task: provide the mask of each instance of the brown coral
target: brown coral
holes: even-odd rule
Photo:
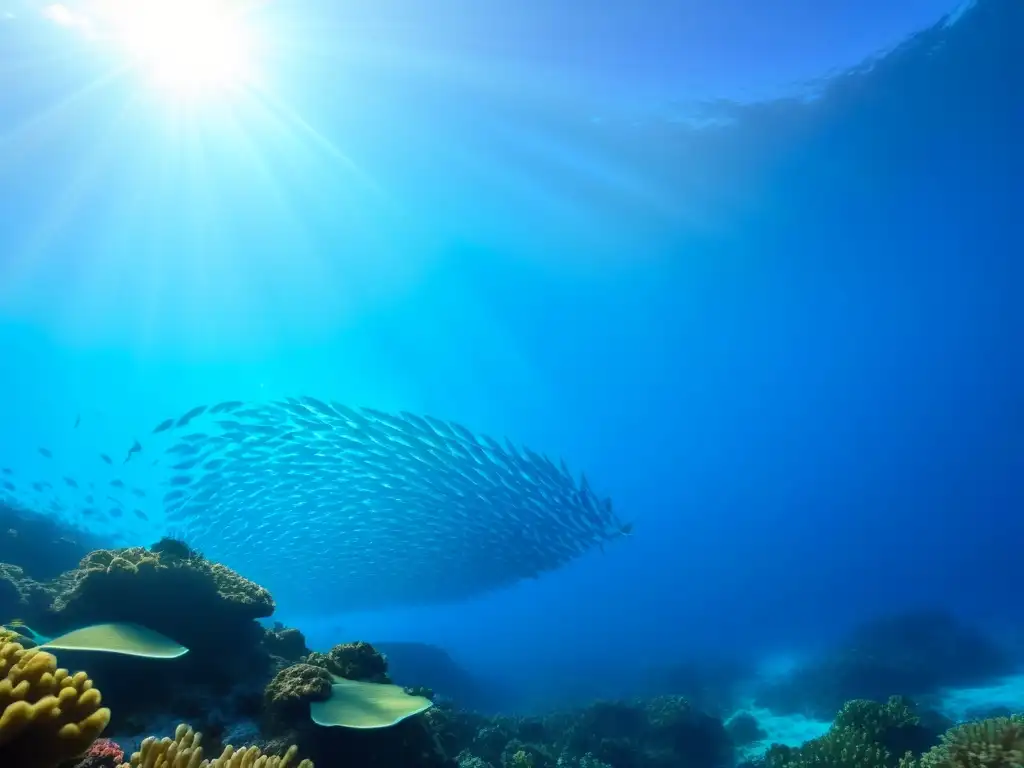
[[[275,605],[270,592],[223,565],[210,562],[198,556],[182,557],[175,551],[152,551],[140,546],[117,550],[96,550],[83,558],[77,570],[66,576],[63,589],[53,601],[53,610],[59,614],[76,612],[82,603],[91,603],[98,592],[110,589],[124,589],[134,576],[155,584],[156,580],[170,584],[191,582],[194,590],[205,584],[211,597],[215,595],[220,611],[228,611],[239,618],[256,619],[272,615]]]
[[[311,653],[304,659],[305,663],[320,667],[337,676],[352,680],[363,682],[390,683],[391,681],[387,673],[387,662],[385,656],[368,643],[360,641],[358,642],[338,644],[325,654],[319,653]]]
[[[266,687],[264,694],[265,701],[271,706],[281,706],[300,702],[325,701],[330,697],[332,681],[330,673],[322,668],[307,664],[296,664],[281,670]]]
[[[84,671],[70,675],[67,669],[58,669],[56,658],[50,653],[36,649],[26,649],[20,644],[7,639],[0,639],[0,765],[22,768],[50,768],[82,754],[102,732],[110,721],[110,711],[101,706],[101,695]]]
[[[310,653],[306,645],[305,637],[298,629],[286,627],[279,622],[275,622],[272,628],[265,628],[262,642],[265,649],[271,654],[290,662],[297,662]]]
[[[300,663],[281,669],[264,689],[264,725],[267,731],[275,733],[285,732],[308,723],[310,719],[310,703],[327,701],[331,694],[332,678],[327,670],[316,666]]]
[[[299,750],[293,744],[282,757],[263,755],[260,749],[255,746],[237,749],[229,745],[213,760],[203,759],[202,734],[181,723],[177,728],[174,739],[166,738],[159,740],[152,736],[143,741],[140,750],[132,755],[130,761],[131,768],[287,768]],[[303,759],[295,768],[313,768],[313,762]]]
[[[57,583],[57,592],[43,626],[44,631],[59,632],[69,627],[113,621],[132,622],[159,631],[198,652],[216,636],[238,638],[248,631],[244,626],[273,613],[276,604],[267,590],[224,566],[210,562],[199,556],[181,557],[175,550],[155,551],[135,547],[115,550],[96,550],[83,558],[78,569],[64,575]],[[217,627],[196,627],[196,615],[215,617]]]

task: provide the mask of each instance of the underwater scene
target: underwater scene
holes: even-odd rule
[[[584,3],[376,0],[0,0],[0,768],[1024,768],[1024,3],[1020,0],[638,1]]]

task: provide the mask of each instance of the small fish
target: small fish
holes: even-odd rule
[[[77,414],[75,419],[73,428],[78,428],[80,424],[81,420],[81,418],[80,414]]]
[[[102,453],[98,455],[100,456],[100,457],[106,464],[111,465],[113,464],[112,459],[107,455]]]
[[[544,575],[587,553],[632,533],[632,524],[619,522],[610,503],[596,495],[585,476],[573,477],[565,463],[528,448],[476,434],[461,424],[406,412],[390,413],[304,396],[260,403],[227,402],[193,408],[182,416],[162,422],[168,435],[189,424],[190,434],[160,444],[161,465],[170,467],[160,479],[164,519],[203,549],[224,560],[241,560],[261,542],[273,540],[282,555],[264,564],[263,581],[271,591],[298,595],[293,573],[299,572],[344,598],[340,609],[351,610],[452,601]]]
[[[117,488],[124,488],[125,486],[124,482],[119,479],[114,479],[109,482],[110,486]]]
[[[140,519],[148,522],[149,518],[142,510],[138,509],[134,509],[133,514]]]
[[[52,458],[53,456],[52,452],[50,449],[43,447],[38,447],[38,451],[43,457],[48,458]]]
[[[209,413],[214,414],[232,410],[243,406],[245,404],[241,401],[225,401],[215,405],[209,409]]]
[[[133,454],[141,452],[142,447],[138,440],[135,440],[132,446],[129,450],[127,455],[122,464],[127,464],[131,458]]]
[[[159,424],[153,429],[152,434],[157,434],[166,431],[172,427],[173,427],[175,423],[175,419],[167,419]]]
[[[78,482],[72,478],[66,476],[62,478],[66,484],[70,487],[75,488],[79,488]]]
[[[187,412],[179,418],[176,424],[176,427],[182,427],[188,424],[192,420],[204,412],[206,409],[206,405],[200,405]]]

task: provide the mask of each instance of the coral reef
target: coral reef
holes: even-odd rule
[[[330,673],[321,667],[300,663],[285,668],[278,672],[264,690],[265,714],[272,730],[275,723],[285,725],[297,722],[309,717],[309,704],[316,701],[325,701],[330,697],[332,681]]]
[[[438,706],[424,714],[449,754],[458,754],[459,765],[505,766],[531,764],[536,768],[607,764],[619,768],[719,768],[733,765],[734,749],[721,721],[696,710],[682,697],[664,696],[646,700],[596,702],[588,707],[536,717],[490,717],[459,711],[447,706]]]
[[[75,768],[115,768],[124,762],[124,750],[113,740],[105,738],[96,740],[88,749],[81,760],[76,764]]]
[[[867,700],[854,700],[846,703],[840,710],[827,733],[798,747],[791,747],[775,744],[770,747],[765,757],[766,768],[879,768],[897,768],[936,742],[939,736],[923,727],[910,702],[902,697],[892,697],[884,704]]]
[[[918,759],[905,759],[900,768],[1020,768],[1024,763],[1024,715],[1015,715],[1008,717],[992,718],[978,722],[966,723],[950,729],[942,736],[941,743],[933,747]]]
[[[310,653],[302,662],[279,671],[264,691],[265,713],[263,724],[268,735],[295,741],[320,764],[328,764],[333,755],[346,754],[354,765],[367,766],[413,765],[435,768],[452,766],[454,762],[445,752],[424,713],[403,717],[392,725],[390,716],[368,728],[324,727],[316,724],[311,716],[311,704],[327,701],[338,682],[348,681],[381,686],[392,705],[395,696],[405,696],[397,686],[390,685],[386,658],[367,642],[354,642],[336,645],[326,653]],[[378,699],[375,705],[383,707],[384,699]]]
[[[50,653],[37,649],[25,649],[21,644],[9,639],[0,639],[0,761],[0,765],[22,768],[50,768],[83,754],[103,731],[110,721],[110,710],[101,706],[102,698],[100,693],[84,671],[73,674],[57,666],[57,659]]]
[[[465,709],[466,701],[438,700],[425,684],[438,684],[483,700],[442,650],[415,644],[392,644],[395,656],[407,662],[399,684],[387,654],[367,642],[343,642],[322,653],[309,651],[303,633],[277,623],[265,629],[256,620],[271,615],[275,603],[266,590],[175,540],[163,540],[152,547],[93,551],[83,558],[78,568],[48,582],[35,582],[16,566],[0,565],[0,590],[31,625],[66,633],[47,649],[29,648],[31,631],[13,624],[0,632],[0,765],[32,768],[114,768],[125,760],[120,742],[137,749],[126,762],[138,768],[283,768],[335,765],[395,768],[733,768],[740,750],[764,739],[765,733],[751,713],[739,712],[722,722],[736,686],[732,667],[700,674],[684,668],[676,677],[702,704],[681,695],[648,695],[533,716],[487,715]],[[1000,717],[958,727],[900,697],[847,697],[832,711],[833,725],[825,735],[797,747],[773,745],[759,762],[762,768],[1021,768],[1024,718]],[[968,632],[922,615],[863,631],[856,650],[809,667],[825,677],[811,679],[805,670],[794,679],[808,688],[768,691],[799,708],[817,710],[857,683],[866,690],[898,690],[898,681],[926,688],[939,679],[974,679],[1001,667],[1001,658]],[[147,654],[93,653],[99,645],[110,651],[108,622],[131,622],[142,627],[116,635],[120,645],[145,646]],[[920,626],[946,628],[946,641],[923,644],[922,659],[912,659],[900,643],[915,642]],[[53,649],[62,657],[89,652],[89,676],[58,669]],[[178,726],[172,737],[142,736],[168,733],[184,718],[196,727]],[[943,661],[961,666],[937,673]]]
[[[662,695],[682,695],[695,707],[710,714],[725,716],[735,711],[745,697],[745,685],[757,675],[752,665],[739,660],[721,656],[703,655],[696,658],[667,665],[647,668],[640,672],[630,669],[623,670],[627,679],[616,683],[617,690],[632,690],[632,695],[645,698]]]
[[[140,728],[170,706],[190,718],[206,712],[212,720],[259,716],[263,687],[280,666],[263,644],[266,633],[256,620],[272,615],[275,605],[268,591],[221,564],[210,562],[181,542],[165,539],[149,548],[139,547],[89,552],[75,569],[41,585],[7,569],[21,597],[16,614],[31,626],[48,634],[58,634],[86,625],[114,622],[139,624],[185,646],[189,652],[173,662],[105,655],[89,662],[91,673],[103,689],[119,729]],[[154,683],[141,692],[130,682],[142,675]]]
[[[237,748],[225,746],[220,754],[212,760],[203,759],[202,734],[181,723],[176,729],[174,738],[157,739],[152,736],[144,740],[139,751],[130,756],[131,768],[175,768],[179,766],[190,768],[268,768],[288,768],[298,751],[298,746],[290,745],[283,756],[267,756],[256,746]],[[313,768],[313,763],[307,758],[297,764],[297,768]]]
[[[210,562],[174,541],[165,539],[148,549],[139,547],[91,552],[81,561],[77,569],[62,576],[59,591],[55,594],[51,607],[56,622],[67,625],[105,621],[134,621],[171,636],[173,630],[182,631],[182,621],[168,627],[177,616],[168,617],[167,613],[183,601],[177,595],[187,595],[192,613],[218,616],[225,624],[234,624],[271,616],[275,607],[273,599],[266,590],[222,565]],[[170,605],[161,600],[164,596],[172,597]],[[175,638],[187,645],[186,638]]]

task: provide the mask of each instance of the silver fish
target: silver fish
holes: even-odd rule
[[[166,478],[162,490],[166,522],[207,556],[240,570],[270,589],[282,602],[305,595],[313,583],[334,610],[362,610],[404,605],[437,603],[470,597],[549,572],[633,529],[616,518],[610,502],[597,496],[584,479],[577,481],[565,466],[533,451],[474,434],[461,424],[408,413],[385,413],[305,396],[268,402],[194,408],[165,429],[167,462],[174,474]],[[187,425],[191,433],[184,437],[175,433]]]

